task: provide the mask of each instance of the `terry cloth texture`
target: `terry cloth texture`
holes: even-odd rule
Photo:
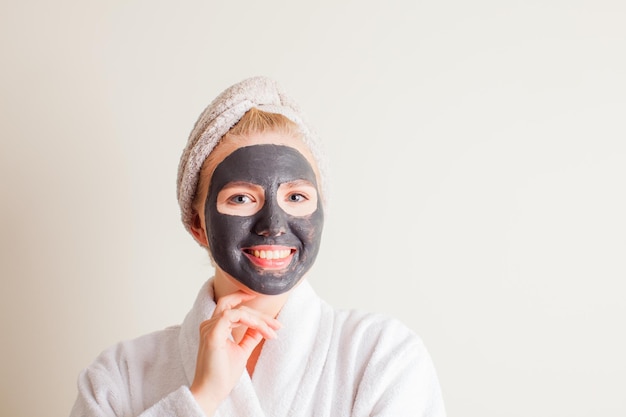
[[[252,107],[266,112],[281,114],[298,125],[303,137],[303,141],[311,151],[317,163],[321,178],[321,190],[324,198],[327,194],[327,165],[322,146],[315,132],[305,120],[304,116],[298,105],[289,97],[277,82],[269,78],[260,76],[246,79],[228,88],[215,98],[201,114],[191,132],[186,146],[181,157],[178,170],[177,189],[178,200],[181,211],[181,220],[189,232],[193,214],[191,205],[196,192],[200,171],[205,160],[220,140],[241,118]]]
[[[413,416],[428,417],[445,417],[445,412],[437,376],[429,355],[420,338],[397,320],[376,314],[335,310],[319,298],[305,280],[294,290],[278,317],[283,326],[278,332],[278,338],[265,341],[252,378],[245,370],[229,397],[218,407],[215,417],[284,417],[288,416],[383,417]],[[215,308],[212,279],[201,288],[194,305],[181,326],[173,327],[116,345],[102,353],[80,376],[78,382],[78,397],[69,417],[203,417],[202,412],[188,388],[193,380],[199,340],[199,324],[211,316]]]

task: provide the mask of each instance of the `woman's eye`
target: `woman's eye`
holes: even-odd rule
[[[237,216],[249,216],[259,211],[262,207],[265,199],[263,188],[254,184],[245,183],[245,184],[236,183],[232,184],[228,184],[221,189],[217,195],[216,207],[218,212],[222,214]]]
[[[296,202],[296,203],[305,201],[307,199],[304,195],[296,193],[295,193],[288,195],[288,201],[291,202]]]
[[[245,195],[236,195],[232,197],[231,196],[230,200],[232,203],[240,205],[243,204],[250,203],[252,200],[249,196]]]

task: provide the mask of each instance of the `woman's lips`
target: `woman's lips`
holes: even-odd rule
[[[295,248],[272,245],[264,245],[262,246],[256,246],[242,249],[243,252],[252,263],[260,268],[272,270],[278,270],[285,269],[290,263],[296,250]]]

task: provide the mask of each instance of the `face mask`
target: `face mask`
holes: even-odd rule
[[[315,174],[309,162],[296,149],[286,146],[264,144],[239,148],[225,158],[216,168],[212,176],[205,205],[205,216],[209,245],[213,258],[219,267],[253,291],[268,295],[282,294],[295,286],[312,265],[318,253],[323,226],[323,211]]]

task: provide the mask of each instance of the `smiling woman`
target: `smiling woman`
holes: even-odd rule
[[[370,313],[335,310],[317,296],[305,278],[318,255],[324,222],[325,184],[324,157],[317,139],[305,122],[300,111],[275,81],[258,76],[232,86],[215,99],[201,115],[192,132],[179,164],[178,197],[184,226],[201,246],[206,248],[215,265],[215,273],[200,290],[196,302],[182,324],[120,344],[103,352],[79,377],[79,393],[71,416],[141,416],[145,417],[186,416],[397,416],[402,415],[445,416],[436,371],[420,338],[398,320]]]

